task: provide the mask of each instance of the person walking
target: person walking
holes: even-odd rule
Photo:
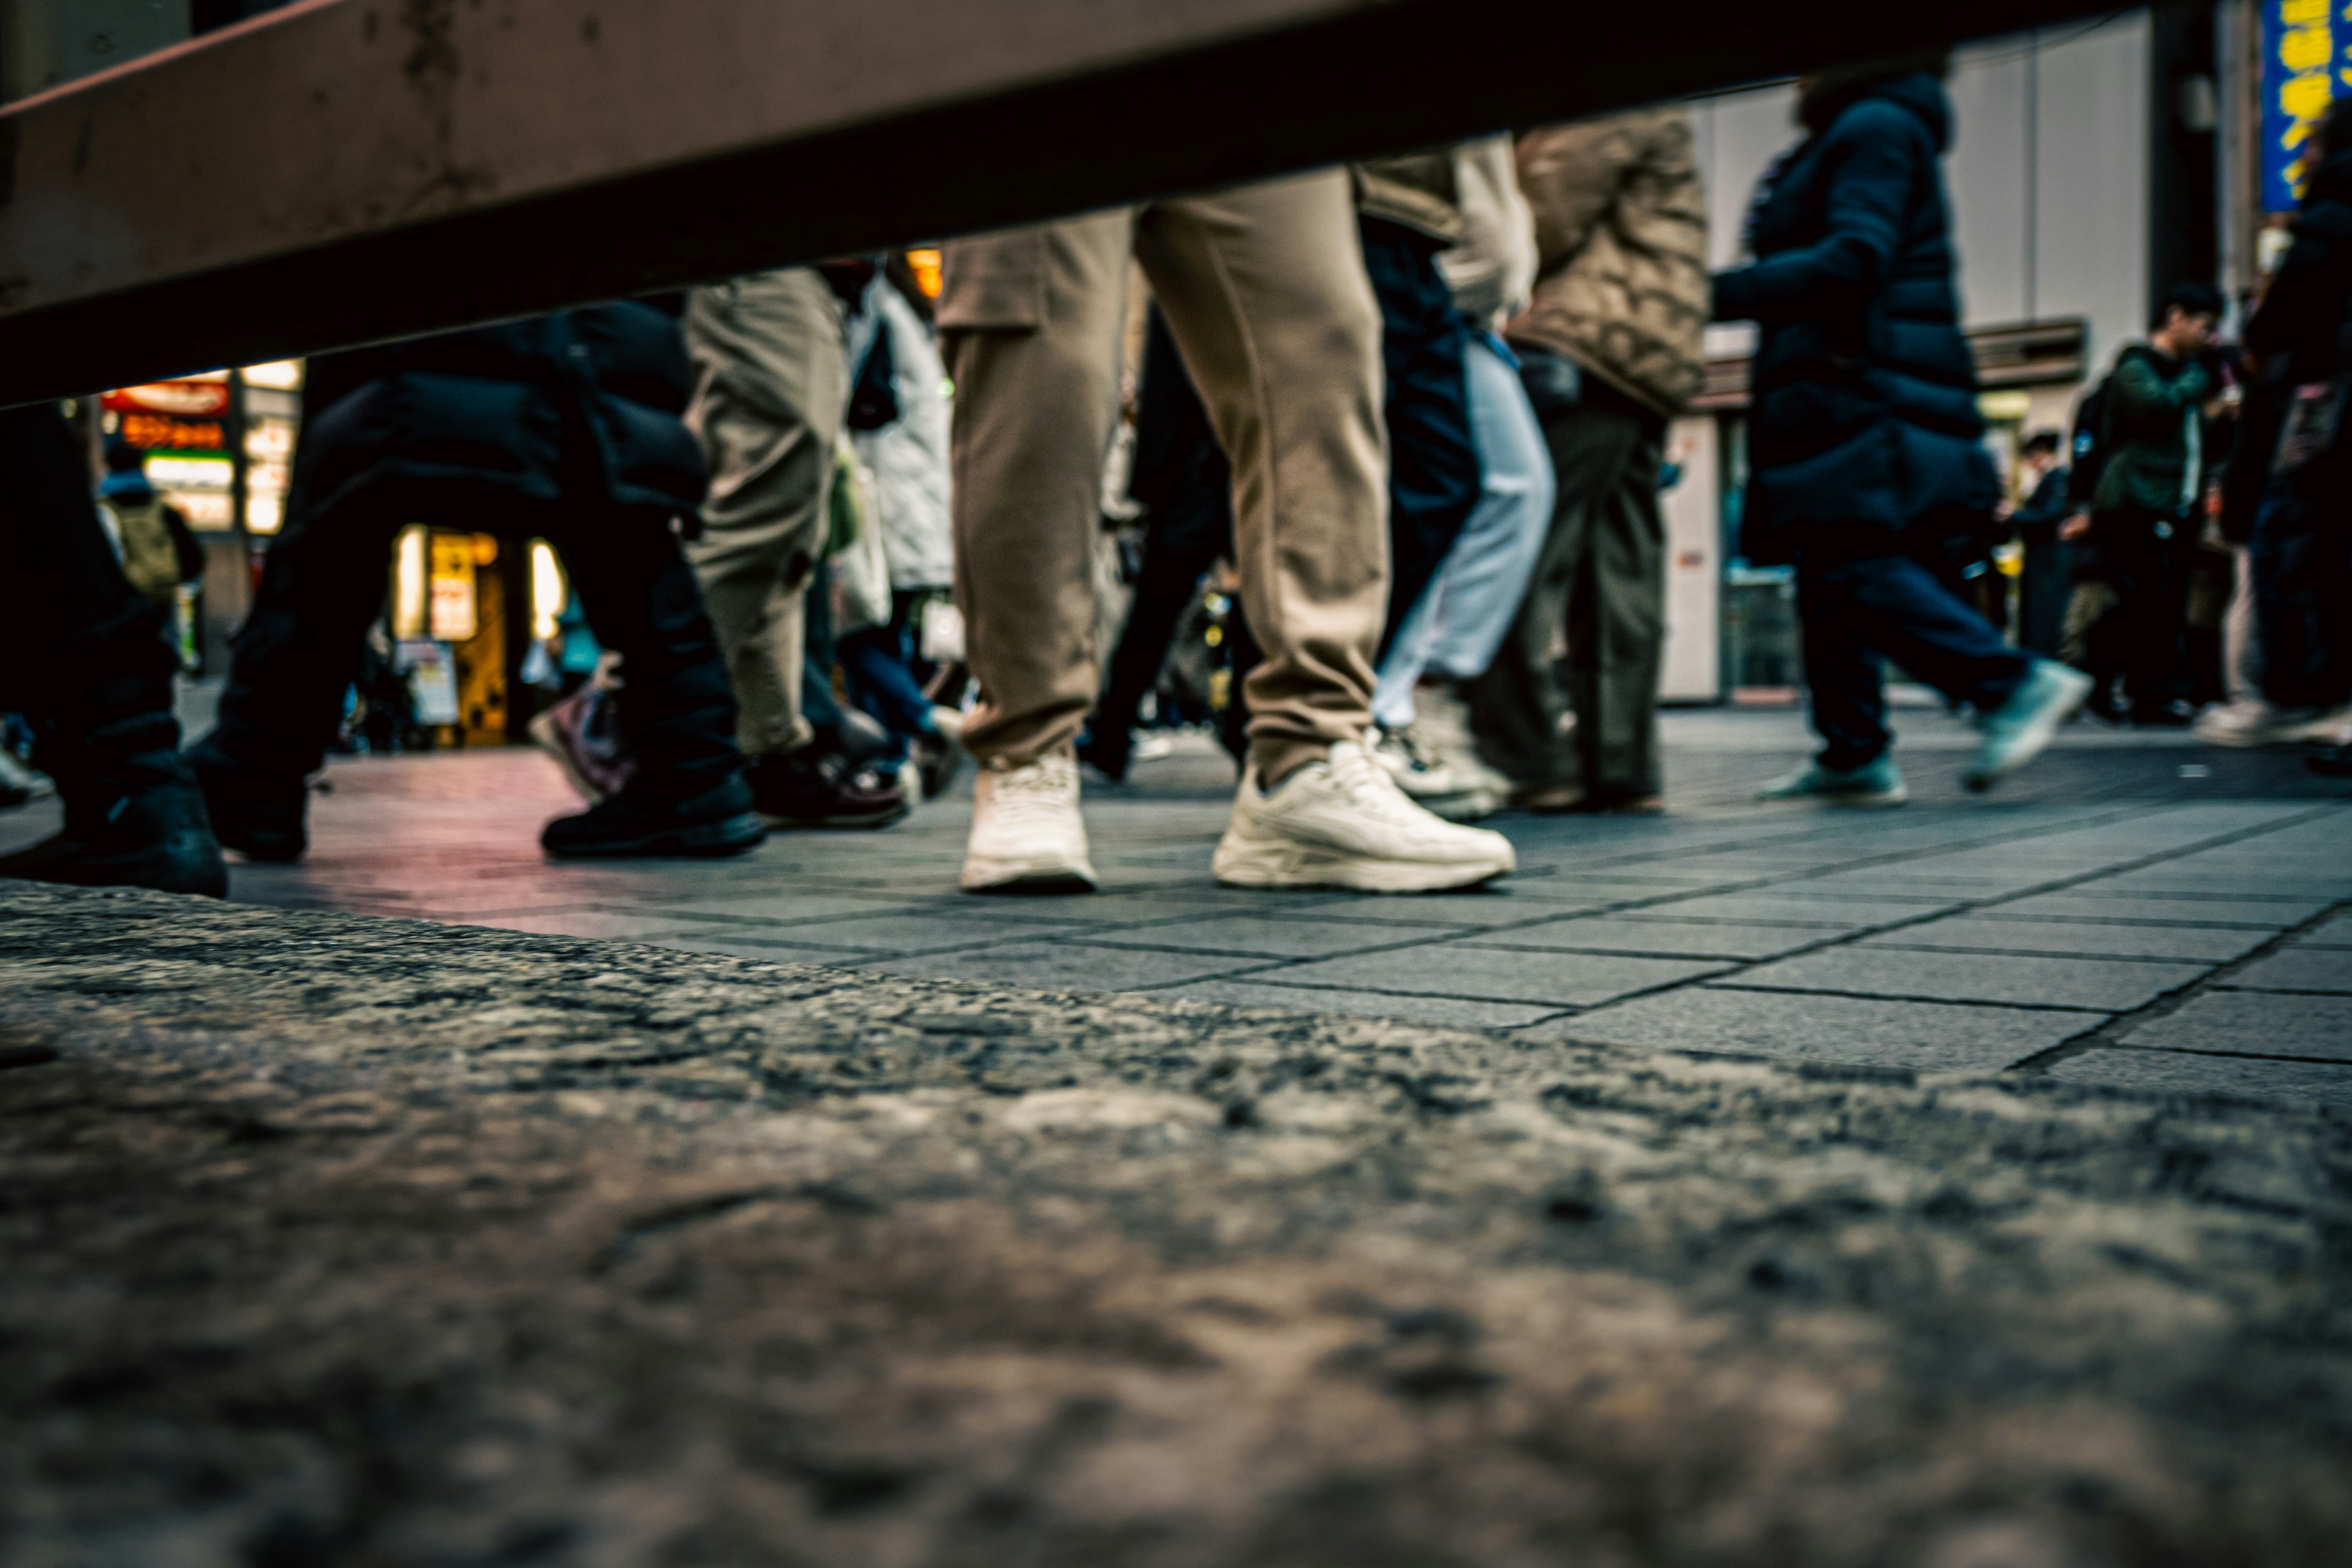
[[[2019,588],[2019,645],[2045,658],[2060,658],[2063,642],[2065,615],[2074,580],[2073,545],[2060,531],[2074,510],[2068,493],[2069,471],[2061,458],[2065,437],[2056,430],[2041,430],[2028,437],[2021,451],[2017,500],[2006,519],[2014,527],[2022,552]]]
[[[1404,615],[1380,662],[1372,711],[1382,733],[1377,755],[1410,794],[1441,816],[1463,821],[1487,815],[1504,804],[1506,784],[1479,760],[1471,735],[1464,689],[1488,669],[1523,598],[1552,514],[1555,485],[1542,429],[1520,380],[1518,360],[1496,332],[1524,303],[1537,265],[1532,216],[1517,187],[1512,138],[1498,135],[1462,145],[1454,153],[1454,178],[1465,240],[1435,258],[1459,311],[1473,324],[1465,350],[1465,384],[1478,482],[1477,501],[1433,578]]]
[[[1097,691],[1093,566],[1102,464],[1116,417],[1119,339],[1129,258],[1140,263],[1232,467],[1235,542],[1246,613],[1265,657],[1248,678],[1249,749],[1229,824],[1213,862],[1221,882],[1259,888],[1337,885],[1392,892],[1466,886],[1508,872],[1515,858],[1502,836],[1445,823],[1410,803],[1368,751],[1372,669],[1388,587],[1379,311],[1365,270],[1347,175],[1328,171],[964,239],[947,247],[939,318],[956,396],[952,446],[958,589],[979,696],[962,739],[981,768],[962,884],[968,890],[1083,890],[1096,886],[1071,748]]]
[[[2110,631],[2134,725],[2185,727],[2194,717],[2185,699],[2183,563],[2201,519],[2206,416],[2218,409],[2219,378],[2205,358],[2223,305],[2211,285],[2189,280],[2168,289],[2158,307],[2147,341],[2121,349],[2105,387],[2100,447],[2105,454],[2092,501],[2086,538],[2116,597]]]
[[[2318,763],[2326,772],[2352,771],[2342,748],[2352,740],[2352,714],[2342,710],[2352,695],[2352,550],[2344,537],[2346,509],[2352,500],[2352,458],[2343,430],[2347,379],[2352,370],[2344,334],[2352,317],[2352,100],[2338,100],[2321,123],[2305,195],[2290,227],[2292,241],[2242,338],[2257,378],[2226,489],[2256,495],[2247,551],[2252,590],[2260,697],[2207,710],[2195,730],[2200,740],[2232,747],[2314,741],[2332,746]]]
[[[21,710],[35,732],[34,763],[53,780],[65,811],[59,834],[0,859],[0,878],[226,896],[226,872],[201,793],[179,753],[173,684],[176,659],[164,637],[164,606],[127,579],[92,504],[89,468],[54,401],[0,410],[0,552],[10,564],[0,583],[0,713]]]
[[[1758,322],[1743,542],[1751,560],[1794,559],[1812,723],[1823,744],[1815,760],[1763,787],[1762,798],[1891,806],[1907,798],[1886,724],[1885,658],[1979,712],[1983,739],[1963,777],[1970,789],[1986,789],[2038,755],[2088,694],[2089,679],[2056,662],[2019,651],[1947,587],[1923,555],[1938,548],[1958,521],[1992,511],[1998,482],[1982,442],[1972,354],[1960,331],[1941,162],[1953,123],[1940,57],[1809,78],[1800,83],[1800,120],[1809,135],[1768,174],[1749,215],[1750,263],[1716,275],[1714,316]]]
[[[520,540],[543,536],[558,550],[602,646],[623,656],[625,689],[618,717],[634,764],[625,787],[584,813],[549,823],[541,842],[555,857],[740,854],[763,838],[734,742],[735,703],[672,518],[692,512],[703,491],[702,456],[680,420],[689,376],[675,319],[652,304],[625,301],[319,357],[308,365],[306,426],[297,452],[286,527],[272,542],[257,600],[237,637],[215,730],[188,752],[222,842],[255,859],[293,861],[307,850],[306,784],[334,738],[368,628],[384,601],[385,563],[397,530],[415,521]]]
[[[877,827],[899,820],[908,809],[902,791],[862,773],[835,726],[818,727],[803,710],[808,595],[825,558],[831,484],[851,396],[850,300],[860,299],[873,274],[870,265],[784,268],[690,290],[683,326],[696,376],[685,424],[700,441],[710,476],[698,534],[687,546],[737,694],[739,746],[750,762],[750,784],[762,818],[775,827]],[[861,343],[872,342],[872,323],[866,322]]]
[[[1497,658],[1471,692],[1472,721],[1481,753],[1509,783],[1513,804],[1538,812],[1659,809],[1663,788],[1655,711],[1664,628],[1664,535],[1659,492],[1666,427],[1704,383],[1702,343],[1707,307],[1706,204],[1686,109],[1664,105],[1528,132],[1517,144],[1517,180],[1534,212],[1538,268],[1528,308],[1506,327],[1549,453],[1557,491],[1541,554]]]

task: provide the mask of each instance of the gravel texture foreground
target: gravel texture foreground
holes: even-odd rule
[[[1923,1081],[1325,1017],[911,981],[562,938],[37,887],[0,891],[0,1552],[10,1567],[152,1564],[1454,1565],[1763,1564],[2032,1568],[2067,1564],[2340,1563],[2352,1532],[2352,1122],[2240,1102],[2137,1100],[2030,1079]]]

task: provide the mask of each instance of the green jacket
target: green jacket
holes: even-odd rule
[[[2190,481],[2191,421],[2200,419],[2200,406],[2212,395],[2212,376],[2200,363],[2179,362],[2143,344],[2129,345],[2121,353],[2109,382],[2101,445],[2111,454],[2100,475],[2093,503],[2095,510],[2137,508],[2175,518],[2188,514],[2183,497]]]

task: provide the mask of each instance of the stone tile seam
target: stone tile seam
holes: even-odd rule
[[[2115,1015],[2090,1030],[2025,1057],[2002,1070],[2032,1076],[2044,1075],[2054,1065],[2101,1046],[2122,1046],[2122,1037],[2140,1026],[2174,1014],[2198,996],[2220,988],[2220,983],[2290,945],[2295,937],[2328,920],[2339,910],[2352,905],[2352,897],[2325,907],[2302,922],[2280,931],[2238,958],[2215,966],[2195,982],[2162,994],[2138,1007]]]
[[[2199,1048],[2187,1047],[2130,1044],[2118,1041],[2106,1041],[2090,1048],[2133,1052],[2152,1055],[2170,1055],[2199,1058],[2215,1058],[2255,1061],[2276,1061],[2336,1068],[2352,1072],[2352,1061],[2343,1058],[2318,1058],[2273,1052]]]
[[[1696,983],[1701,989],[1774,994],[1818,995],[1865,1001],[1885,1001],[1947,1006],[2079,1015],[2104,1019],[2112,1016],[2116,1010],[2085,1005],[2018,1001],[1891,992],[1863,991],[1830,986],[1806,986],[1750,982],[1703,980]]]
[[[1982,947],[1958,948],[1927,944],[1872,942],[1855,944],[1863,951],[1898,952],[1929,952],[1958,956],[2052,959],[2099,963],[2189,964],[2210,964],[2230,962],[2135,953],[2106,953],[2060,952],[2040,949],[1986,948]]]
[[[1745,962],[1738,967],[1740,973],[1766,964],[1859,942],[1862,939],[1927,923],[1948,917],[1993,910],[2004,904],[2158,864],[2179,855],[2225,846],[2325,818],[2344,809],[2336,803],[2330,802],[2264,823],[2234,829],[2118,865],[1973,902],[1962,900],[1905,919],[1866,926],[1772,958]],[[1659,993],[1686,986],[1781,992],[1780,986],[1741,986],[1738,972],[1729,976],[1699,976],[1655,988]],[[1946,998],[1882,998],[1878,999],[1927,1000],[1962,1005],[2017,1005]],[[1867,999],[1877,994],[1819,991],[1814,994],[1853,995]],[[2111,1010],[2052,1008],[2048,1010],[2089,1011],[2106,1016]],[[2144,813],[2116,813],[2117,819],[2134,819]],[[2194,809],[2186,804],[2175,809]]]

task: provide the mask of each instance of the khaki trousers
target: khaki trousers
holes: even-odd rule
[[[810,268],[792,267],[690,291],[684,324],[685,340],[697,369],[696,390],[685,421],[701,442],[710,477],[700,537],[687,545],[737,694],[739,746],[749,758],[798,749],[811,738],[800,702],[803,657],[803,596],[825,541],[830,481],[849,395],[841,303],[824,279]]]
[[[1252,761],[1273,779],[1366,731],[1388,576],[1380,315],[1362,264],[1347,176],[1331,170],[1206,196],[1174,199],[956,242],[947,248],[940,319],[956,396],[951,449],[957,591],[981,697],[963,742],[982,763],[1017,766],[1067,745],[1082,727],[1098,689],[1094,562],[1102,465],[1117,416],[1125,286],[1130,256],[1142,266],[1229,459],[1244,611],[1266,657],[1248,679]]]

